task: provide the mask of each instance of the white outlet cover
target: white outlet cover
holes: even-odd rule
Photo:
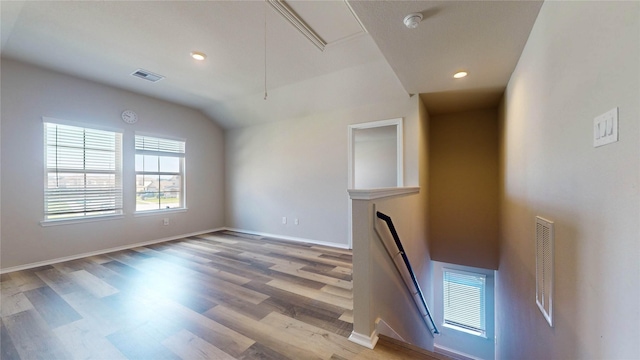
[[[593,146],[598,147],[618,141],[619,136],[618,125],[618,109],[617,107],[605,113],[594,118],[594,131]]]

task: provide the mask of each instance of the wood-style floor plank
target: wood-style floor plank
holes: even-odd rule
[[[347,357],[352,357],[359,353],[360,346],[351,342],[346,338],[332,333],[301,321],[276,313],[271,313],[259,322],[272,326],[278,329],[293,341],[298,341],[306,346],[307,349],[314,349],[315,352],[327,354],[322,358],[329,358],[334,354]]]
[[[95,296],[99,298],[112,295],[118,292],[118,290],[94,275],[84,269],[82,270],[75,271],[69,274],[73,278],[74,282],[78,284],[85,289]]]
[[[17,350],[14,345],[2,320],[0,318],[0,359],[9,360],[15,360],[20,359],[20,355],[18,354]]]
[[[71,354],[74,359],[88,359],[95,358],[98,353],[100,358],[113,360],[126,359],[128,358],[123,354],[106,338],[96,328],[90,321],[83,319],[78,321],[65,325],[59,327],[53,330],[53,331],[60,340],[67,351]]]
[[[280,280],[275,279],[267,283],[267,285],[286,291],[294,293],[299,295],[343,308],[349,310],[353,310],[353,300],[327,293],[314,289],[307,288],[298,285],[285,282]]]
[[[20,291],[27,291],[46,286],[46,284],[38,277],[36,275],[34,271],[26,270],[14,272],[9,274],[10,279],[13,284],[13,286],[17,287]]]
[[[71,358],[70,354],[66,351],[64,347],[38,312],[34,310],[28,310],[4,318],[2,319],[11,340],[21,359],[67,359]]]
[[[56,268],[52,267],[52,268],[36,272],[35,273],[46,285],[53,289],[56,293],[61,294],[66,294],[81,290],[80,289],[80,285],[76,283],[66,274],[60,271]]]
[[[0,356],[1,360],[56,359],[229,359],[328,360],[379,359],[392,360],[412,358],[417,353],[405,354],[395,345],[387,345],[375,350],[367,349],[346,340],[353,329],[353,304],[351,251],[227,231],[221,231],[5,274],[0,275]]]
[[[29,300],[23,292],[19,292],[18,289],[7,289],[6,293],[3,289],[0,299],[0,316],[5,317],[29,310],[34,308]]]
[[[168,336],[170,336],[174,329],[167,329],[160,319],[147,322],[134,326],[129,326],[106,337],[120,352],[130,359],[179,359],[181,358],[162,345],[162,341]]]
[[[351,290],[352,288],[352,282],[343,280],[328,276],[315,273],[300,269],[295,267],[282,265],[274,265],[269,269],[276,271],[297,277],[341,288]]]
[[[236,359],[243,360],[297,360],[287,356],[259,343],[256,343],[253,345]]]
[[[303,343],[299,343],[293,342],[291,338],[285,334],[279,329],[252,319],[244,315],[222,306],[218,306],[208,311],[205,315],[220,323],[241,333],[246,334],[257,342],[279,353],[285,353],[296,359],[321,359],[326,358],[315,353],[311,349],[307,349]]]
[[[232,356],[212,345],[208,342],[198,337],[192,333],[186,330],[182,330],[176,334],[164,340],[162,344],[174,353],[183,359],[192,359],[196,360],[200,359],[204,360],[208,359],[229,360],[234,360]]]
[[[48,287],[42,287],[24,292],[24,294],[29,300],[29,301],[41,316],[52,329],[62,325],[64,325],[82,318],[72,307],[53,290]]]

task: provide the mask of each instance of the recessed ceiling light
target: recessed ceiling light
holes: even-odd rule
[[[199,52],[191,52],[191,54],[190,54],[193,59],[200,61],[204,60],[206,58],[206,54]]]
[[[456,73],[452,76],[457,79],[466,77],[469,74],[465,71],[461,71]]]

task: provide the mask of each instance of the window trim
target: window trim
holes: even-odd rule
[[[443,266],[442,271],[442,294],[443,300],[442,326],[458,331],[483,338],[488,338],[487,329],[487,325],[486,296],[488,275],[483,273],[457,269],[446,266]],[[483,284],[481,289],[482,293],[481,298],[483,302],[481,318],[482,328],[475,330],[470,327],[459,326],[453,323],[448,323],[445,314],[446,282],[447,284],[446,275],[448,273],[452,273],[469,276],[480,277],[483,279]]]
[[[143,216],[161,214],[165,214],[169,212],[182,212],[187,210],[186,195],[186,139],[178,138],[169,136],[153,134],[141,132],[135,132],[134,137],[134,181],[136,188],[134,192],[135,208],[134,216]],[[151,175],[179,175],[181,179],[180,182],[180,206],[171,208],[162,208],[143,210],[137,210],[138,193],[137,186],[137,176],[146,174]],[[179,158],[179,162],[180,172],[165,172],[159,171],[155,172],[139,171],[135,170],[135,157],[138,155],[149,155],[161,157],[174,157]],[[182,143],[182,152],[163,151],[159,150],[138,149],[136,144],[139,137],[157,139],[167,141]],[[160,193],[160,188],[157,192]]]
[[[49,226],[73,224],[117,219],[124,218],[125,213],[124,198],[124,189],[123,182],[124,172],[123,153],[124,133],[123,129],[108,127],[94,124],[42,116],[43,172],[43,185],[42,189],[43,199],[43,220],[40,221],[40,225],[44,227]],[[110,132],[115,134],[116,138],[116,148],[114,148],[115,157],[115,169],[113,173],[115,177],[117,186],[119,178],[119,187],[120,207],[114,209],[115,213],[111,214],[86,215],[84,211],[82,216],[78,216],[59,218],[48,218],[47,207],[47,196],[49,171],[48,162],[47,124],[68,126],[97,131]],[[83,174],[87,172],[85,168],[83,171],[77,171],[77,173]]]

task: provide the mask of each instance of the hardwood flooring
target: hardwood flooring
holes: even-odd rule
[[[229,232],[218,232],[1,275],[0,359],[289,359],[433,359],[427,355],[403,350],[392,344],[381,344],[373,351],[346,340],[352,330],[353,306],[350,251]]]

